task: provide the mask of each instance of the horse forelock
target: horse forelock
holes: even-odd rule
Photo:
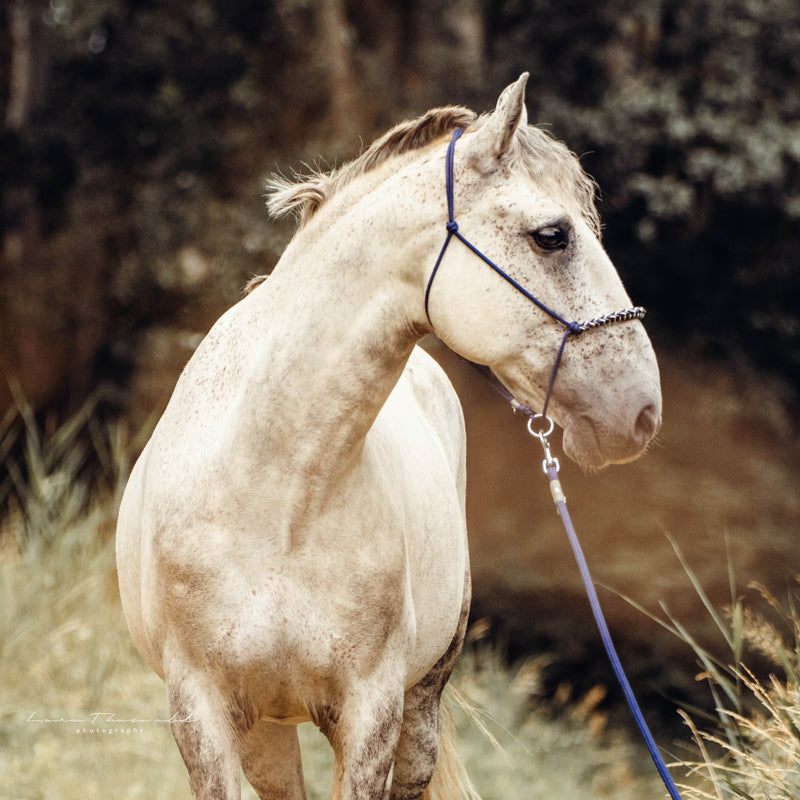
[[[298,217],[301,228],[339,190],[360,176],[375,169],[390,159],[415,150],[419,150],[445,137],[457,128],[479,129],[491,115],[478,116],[466,107],[450,106],[431,110],[420,117],[400,123],[374,142],[360,155],[340,168],[328,172],[316,171],[304,176],[296,175],[294,181],[277,176],[268,181],[267,188],[270,195],[267,202],[268,212],[277,217],[293,213]],[[582,216],[596,235],[600,236],[601,226],[595,203],[597,187],[593,179],[583,170],[577,157],[561,142],[542,129],[531,125],[523,125],[516,131],[509,154],[512,169],[523,169],[537,184],[568,194],[577,202]]]
[[[595,235],[599,238],[601,233],[601,224],[595,201],[597,193],[597,184],[583,169],[578,158],[564,143],[557,140],[541,128],[531,125],[524,125],[517,130],[509,153],[512,169],[516,168],[526,171],[533,181],[544,188],[552,188],[573,198],[579,207],[581,215]]]
[[[446,136],[457,128],[467,128],[477,119],[477,115],[469,109],[457,105],[430,110],[420,117],[400,123],[374,142],[360,155],[340,168],[327,172],[317,171],[305,176],[297,175],[294,182],[278,176],[268,180],[267,188],[270,194],[267,204],[269,212],[275,217],[294,213],[302,226],[340,189],[362,175],[375,169],[390,159],[425,147]]]

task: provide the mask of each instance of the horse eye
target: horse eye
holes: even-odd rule
[[[533,239],[537,246],[544,250],[556,250],[565,248],[569,242],[568,234],[565,230],[557,226],[548,226],[535,231],[531,234]]]

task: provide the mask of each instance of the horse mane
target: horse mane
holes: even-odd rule
[[[458,127],[476,129],[482,126],[490,115],[479,116],[462,106],[449,106],[430,110],[420,117],[400,123],[378,139],[355,159],[330,172],[314,171],[304,176],[296,174],[294,181],[276,175],[267,182],[267,209],[272,216],[279,217],[292,213],[298,218],[300,227],[304,226],[336,192],[360,176],[378,167],[391,158],[422,148],[446,136]],[[518,127],[509,153],[513,167],[525,170],[535,182],[569,194],[578,202],[582,216],[596,235],[600,237],[601,225],[595,203],[597,184],[582,168],[576,156],[561,142],[542,129],[531,125]]]
[[[271,195],[266,204],[271,215],[277,217],[292,213],[298,217],[301,227],[308,222],[324,203],[340,189],[362,175],[380,166],[389,159],[411,151],[423,148],[458,128],[466,128],[477,119],[477,115],[466,107],[450,106],[430,110],[421,117],[398,124],[374,142],[367,150],[350,162],[330,172],[315,171],[306,176],[296,175],[294,181],[281,177],[272,177],[266,185]]]

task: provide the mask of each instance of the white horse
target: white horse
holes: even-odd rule
[[[159,423],[133,471],[119,514],[117,552],[121,596],[131,635],[145,660],[166,682],[173,730],[197,800],[240,798],[240,766],[260,797],[293,800],[305,794],[295,726],[313,721],[333,745],[335,799],[427,797],[440,746],[440,696],[462,645],[471,596],[465,517],[465,435],[460,405],[440,367],[415,344],[431,331],[462,356],[490,367],[523,404],[540,408],[563,327],[511,288],[460,242],[449,245],[426,303],[427,279],[446,232],[444,173],[448,134],[466,128],[454,154],[455,201],[462,230],[551,306],[580,320],[630,303],[599,238],[593,186],[567,148],[525,122],[525,74],[502,94],[493,113],[480,118],[464,108],[439,109],[396,127],[338,172],[279,187],[269,203],[274,213],[298,211],[302,224],[270,277],[221,317],[190,360]],[[565,430],[564,447],[581,464],[593,468],[638,457],[655,433],[661,417],[657,362],[640,321],[630,321],[570,338],[550,403],[551,414]]]

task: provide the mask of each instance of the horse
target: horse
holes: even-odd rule
[[[542,407],[558,343],[565,352],[549,400],[551,417],[564,429],[563,449],[589,470],[633,459],[645,450],[660,424],[661,401],[657,359],[639,318],[562,340],[562,324],[514,290],[466,246],[440,247],[453,230],[445,200],[445,165],[460,227],[551,306],[580,319],[630,302],[600,239],[594,184],[566,146],[526,121],[524,74],[501,94],[493,111],[480,116],[459,105],[440,108],[398,125],[337,171],[273,180],[268,205],[274,215],[295,213],[299,226],[273,271],[218,319],[185,366],[165,411],[132,471],[119,512],[116,545],[121,601],[131,635],[144,660],[165,681],[172,729],[196,800],[239,798],[241,770],[260,798],[301,799],[305,793],[296,725],[310,721],[329,739],[334,755],[333,797],[340,800],[429,798],[432,776],[446,770],[441,718],[442,694],[463,644],[471,594],[465,511],[465,427],[460,403],[442,369],[417,343],[431,333],[467,360],[489,367],[522,406]],[[436,281],[430,267],[438,252]],[[441,788],[455,798],[457,785]]]

